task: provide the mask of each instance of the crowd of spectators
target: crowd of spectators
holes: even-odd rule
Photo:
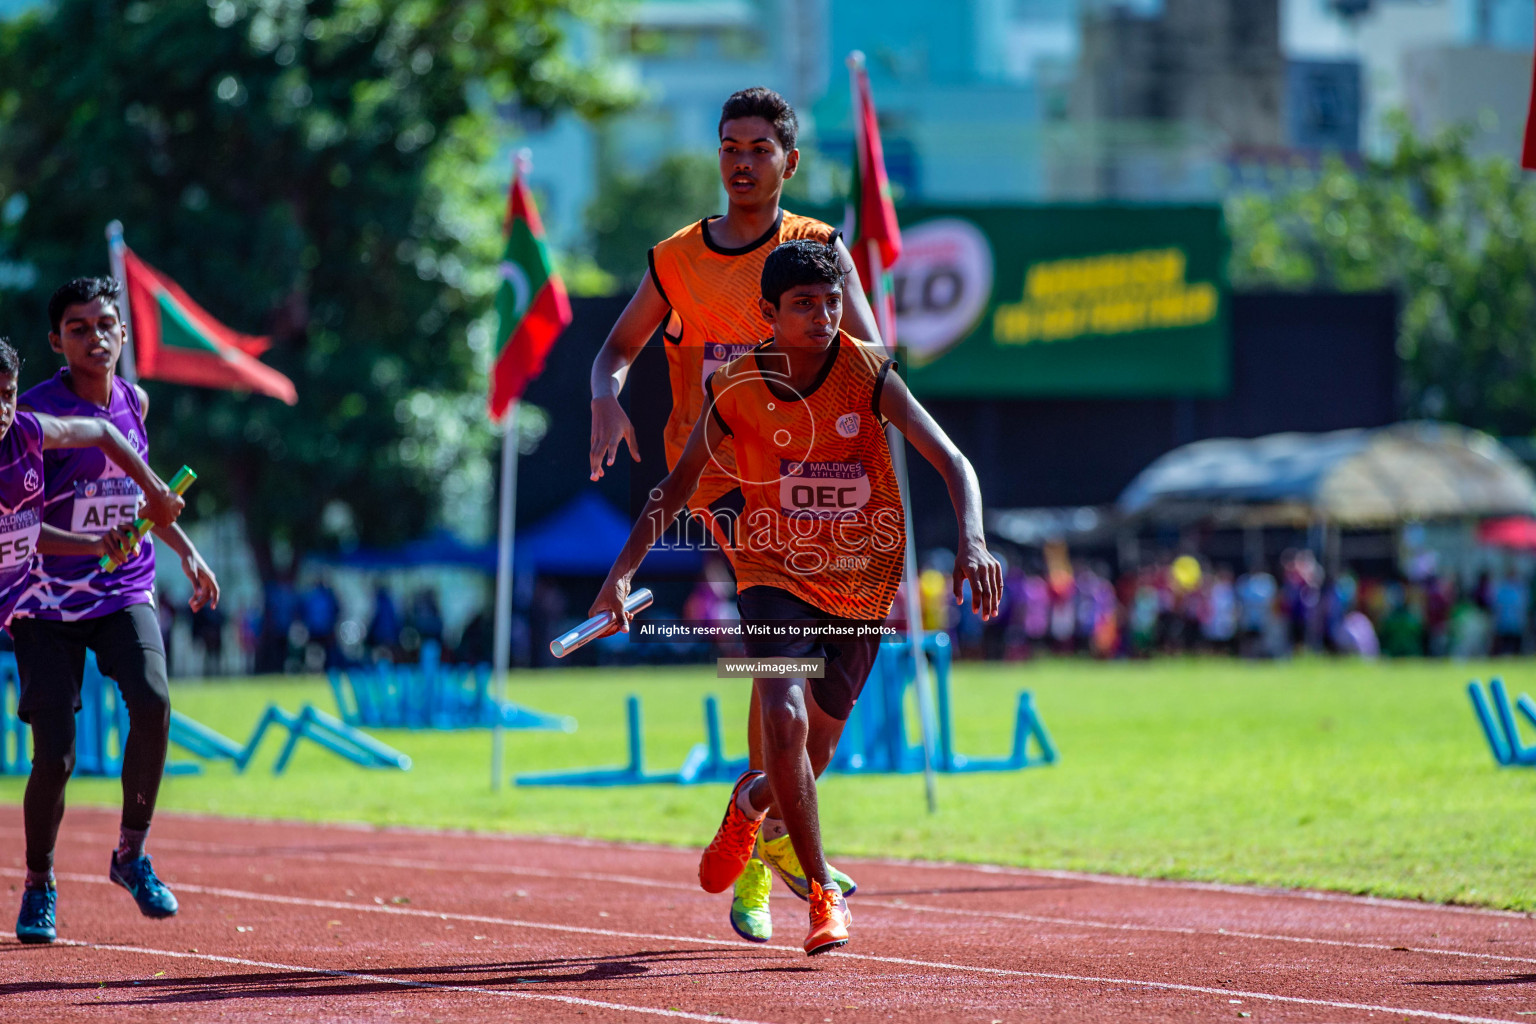
[[[301,589],[279,579],[265,584],[262,608],[243,623],[242,642],[250,654],[254,673],[322,671],[362,661],[389,660],[399,662],[416,662],[425,644],[435,643],[449,661],[459,653],[457,649],[444,650],[444,622],[436,591],[428,586],[414,591],[402,607],[386,584],[376,584],[371,608],[363,621],[345,617],[338,596],[326,577],[320,576]],[[472,660],[479,660],[477,622],[470,622],[459,642],[475,648],[465,652]]]
[[[985,623],[966,606],[953,604],[949,575],[933,567],[921,575],[925,627],[948,630],[961,657],[1015,660],[1046,653],[1087,654],[1104,659],[1195,652],[1221,653],[1253,658],[1279,658],[1306,651],[1373,657],[1472,657],[1522,654],[1532,648],[1533,581],[1510,569],[1501,574],[1484,572],[1466,581],[1429,572],[1413,579],[1357,576],[1349,567],[1329,575],[1309,550],[1287,551],[1273,573],[1264,568],[1237,573],[1229,566],[1208,564],[1192,554],[1166,559],[1115,576],[1106,567],[1080,563],[1057,568],[1013,566],[1006,571],[1004,599],[998,619]]]
[[[1510,569],[1463,578],[1431,572],[1393,579],[1357,574],[1349,567],[1329,575],[1309,550],[1287,551],[1276,566],[1241,572],[1187,553],[1115,574],[1104,563],[1017,557],[1006,564],[1000,616],[988,623],[952,598],[952,581],[939,555],[920,576],[924,629],[948,631],[958,657],[1019,661],[1042,655],[1084,655],[1105,659],[1193,653],[1276,659],[1306,651],[1366,657],[1477,657],[1536,652],[1536,579]],[[320,671],[366,661],[415,662],[427,644],[436,644],[444,661],[477,664],[491,661],[493,624],[488,606],[472,617],[456,637],[447,637],[436,591],[423,586],[401,601],[380,581],[365,615],[345,615],[333,587],[322,575],[301,588],[279,581],[266,584],[262,607],[236,619],[243,663],[256,673]],[[564,588],[541,580],[526,611],[513,617],[513,664],[552,664],[539,637],[552,636],[573,624],[578,611]],[[735,587],[727,566],[711,562],[679,607],[653,611],[660,617],[719,622],[735,618]],[[683,642],[602,648],[599,661],[694,661],[732,652],[718,643]],[[190,617],[191,638],[203,675],[219,674],[226,630],[222,612],[206,610]],[[905,598],[898,594],[890,623],[905,628]],[[164,601],[163,630],[170,641],[170,603]]]

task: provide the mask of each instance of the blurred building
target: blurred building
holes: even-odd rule
[[[1081,20],[1081,49],[1071,93],[1069,143],[1051,154],[1052,198],[1161,200],[1213,197],[1220,188],[1218,170],[1232,151],[1274,152],[1284,144],[1286,83],[1278,0],[1167,0],[1153,7],[1108,2],[1087,5]]]
[[[814,106],[817,147],[827,158],[845,166],[850,162],[853,140],[845,56],[854,49],[865,53],[880,114],[888,169],[901,199],[930,202],[1008,202],[1038,199],[1046,189],[1043,155],[1051,118],[1065,114],[1065,95],[1077,44],[1077,0],[1043,0],[1007,3],[996,0],[965,0],[948,5],[943,18],[935,18],[932,5],[918,0],[830,0],[828,29],[832,67],[827,91]]]
[[[641,108],[595,126],[568,115],[548,125],[527,125],[526,142],[536,151],[535,184],[549,196],[547,220],[557,243],[572,240],[605,169],[644,170],[672,152],[710,153],[715,147],[719,105],[732,91],[751,85],[767,85],[794,102],[803,119],[803,148],[817,156],[804,165],[804,180],[819,197],[829,195],[853,148],[846,55],[855,48],[865,51],[884,126],[887,165],[899,196],[930,201],[1020,201],[1044,196],[1045,122],[1063,118],[1076,54],[1079,0],[954,0],[939,18],[926,0],[636,0],[619,6],[617,24],[606,32],[586,32],[580,46],[583,60],[601,62],[644,92]]]
[[[825,26],[829,0],[632,0],[617,6],[613,23],[601,29],[588,28],[579,33],[578,57],[589,64],[601,64],[644,97],[637,108],[595,126],[570,113],[547,125],[532,124],[521,142],[533,148],[537,158],[532,179],[546,199],[546,221],[556,244],[568,244],[580,237],[585,212],[604,173],[644,171],[675,151],[709,154],[716,146],[719,108],[726,95],[749,85],[768,85],[804,108],[825,90],[830,59],[825,48],[825,32],[799,31],[800,26]]]
[[[1536,39],[1536,6],[1526,0],[1286,0],[1283,36],[1287,53],[1297,59],[1357,62],[1361,69],[1361,147],[1378,153],[1392,142],[1387,117],[1394,110],[1405,111],[1419,131],[1433,131],[1455,121],[1472,121],[1482,130],[1473,143],[1473,152],[1518,157],[1529,95],[1532,52]]]

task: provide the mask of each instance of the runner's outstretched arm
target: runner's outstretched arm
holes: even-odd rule
[[[591,481],[600,480],[604,474],[604,467],[613,465],[621,440],[627,442],[632,458],[638,463],[640,456],[633,426],[618,400],[632,363],[671,309],[648,272],[611,330],[594,361],[590,377],[592,425],[589,457]]]
[[[615,614],[617,621],[607,635],[617,631],[628,631],[630,616],[624,608],[634,573],[648,552],[683,508],[696,489],[703,470],[720,445],[725,435],[712,414],[707,413],[698,418],[675,467],[654,490],[609,573],[588,613],[592,617],[609,610]]]
[[[184,507],[184,500],[167,486],[129,444],[120,431],[107,420],[84,417],[56,417],[44,414],[35,414],[42,431],[44,449],[95,447],[100,449],[141,488],[145,496],[145,517],[159,525],[169,525],[175,522]]]
[[[962,600],[962,582],[968,579],[971,583],[972,609],[987,620],[998,613],[1002,589],[1001,566],[987,549],[984,538],[982,501],[978,481],[973,467],[924,407],[911,396],[903,380],[895,372],[887,372],[880,395],[880,411],[943,477],[956,512],[959,529],[959,540],[952,580],[956,604]]]
[[[189,601],[189,607],[194,611],[199,611],[206,605],[217,609],[220,593],[219,584],[211,568],[180,526],[174,524],[168,527],[156,526],[153,533],[181,558],[184,573],[194,588]]]

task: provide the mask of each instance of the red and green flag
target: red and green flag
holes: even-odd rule
[[[1533,78],[1530,101],[1522,148],[1521,166],[1526,169],[1536,170],[1536,66],[1533,66]]]
[[[292,406],[298,402],[295,386],[289,378],[255,358],[270,347],[270,339],[235,332],[204,311],[177,283],[123,247],[125,286],[130,313],[137,373],[144,378],[211,388],[253,392],[277,398]]]
[[[553,270],[538,212],[524,180],[524,169],[521,161],[511,186],[506,227],[506,243],[501,263],[501,283],[494,301],[499,320],[496,347],[491,368],[488,407],[492,421],[500,421],[510,407],[542,371],[548,353],[565,327],[572,322],[571,306],[562,280]]]
[[[855,53],[850,59],[855,137],[852,184],[844,233],[862,282],[871,295],[886,345],[895,348],[894,301],[889,272],[901,253],[900,231],[885,165],[876,111],[862,54]]]

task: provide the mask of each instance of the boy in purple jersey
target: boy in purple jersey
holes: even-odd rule
[[[143,915],[159,918],[176,914],[177,900],[155,874],[144,847],[166,758],[170,715],[166,660],[154,602],[155,546],[150,537],[113,571],[100,571],[95,542],[140,515],[141,485],[95,450],[52,453],[45,458],[43,506],[44,554],[11,622],[21,685],[18,714],[33,727],[34,760],[24,798],[28,890],[51,891],[53,853],[64,805],[64,790],[74,762],[74,713],[78,709],[87,649],[95,652],[102,673],[117,682],[131,725],[123,749],[121,838],[109,865],[109,879],[130,891]],[[53,416],[82,417],[115,427],[139,457],[148,453],[145,392],[115,375],[126,334],[119,315],[116,283],[110,278],[79,278],[64,285],[49,299],[50,345],[68,364],[49,380],[26,391],[21,408]],[[180,528],[145,511],[158,524],[154,534],[181,557],[183,568],[193,585],[192,608],[218,603],[218,584],[213,574]],[[28,929],[18,920],[18,936],[29,930],[37,941],[50,941],[51,929]]]
[[[126,529],[116,529],[102,536],[86,536],[43,526],[45,451],[70,447],[93,447],[101,450],[144,490],[146,514],[161,522],[175,522],[184,502],[152,472],[117,428],[104,419],[62,418],[18,409],[19,356],[5,339],[0,339],[0,624],[12,625],[15,606],[31,584],[39,553],[64,553],[121,558],[127,555]],[[54,911],[55,897],[51,870],[35,878],[30,873],[18,922],[17,935],[23,942],[49,942],[55,937]],[[65,777],[72,766],[74,725],[72,709],[67,722],[68,753],[49,748],[61,729],[34,721],[34,779],[62,764]],[[30,715],[22,709],[20,716],[26,721]]]

